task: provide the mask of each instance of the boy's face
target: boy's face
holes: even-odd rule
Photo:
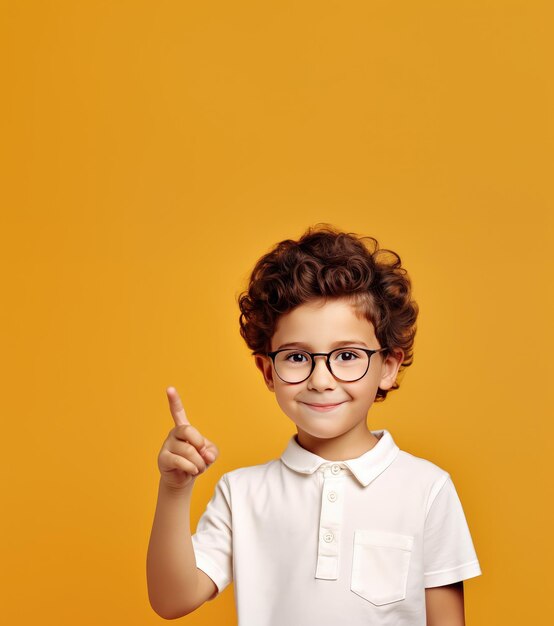
[[[362,446],[375,437],[368,431],[366,420],[368,411],[374,401],[378,388],[389,389],[393,385],[404,355],[399,351],[384,358],[381,353],[373,354],[370,359],[369,369],[364,377],[354,382],[343,382],[336,379],[328,370],[325,357],[316,357],[314,370],[308,379],[298,384],[290,384],[283,381],[276,375],[270,357],[256,356],[256,365],[262,372],[268,388],[275,392],[277,401],[284,413],[296,424],[299,444],[316,453],[321,450],[347,454]],[[356,315],[352,306],[346,299],[325,300],[319,299],[299,306],[279,318],[271,344],[272,351],[287,347],[292,343],[299,342],[302,346],[291,346],[314,352],[330,352],[338,341],[348,341],[349,347],[382,348],[375,336],[373,325],[367,320]],[[324,410],[313,408],[314,404],[336,405],[329,409]]]

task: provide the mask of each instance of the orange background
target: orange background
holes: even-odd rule
[[[370,428],[388,428],[401,448],[432,461],[450,472],[461,497],[484,575],[465,582],[467,623],[475,626],[545,624],[551,611],[545,581],[551,576],[553,515],[548,497],[553,437],[551,397],[553,148],[552,13],[549,1],[262,2],[16,1],[0,3],[2,89],[0,124],[2,415],[3,538],[2,611],[5,624],[79,625],[163,623],[148,604],[145,562],[158,485],[157,454],[172,424],[164,388],[176,385],[192,422],[221,448],[220,459],[196,484],[192,517],[195,525],[222,472],[278,457],[294,430],[265,386],[238,331],[237,298],[255,261],[280,239],[300,236],[307,226],[321,221],[368,236],[399,252],[410,273],[421,310],[414,360],[397,392],[369,411]],[[232,587],[187,618],[187,624],[235,624]]]

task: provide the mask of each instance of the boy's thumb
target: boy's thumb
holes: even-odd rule
[[[217,447],[212,443],[205,438],[205,445],[201,453],[205,461],[210,464],[214,462],[217,458],[219,453]]]

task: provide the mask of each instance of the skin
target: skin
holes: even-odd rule
[[[166,619],[175,619],[191,613],[215,594],[217,590],[215,583],[201,570],[197,568],[191,539],[190,512],[192,490],[197,477],[205,472],[219,457],[219,448],[190,424],[177,390],[169,386],[166,391],[174,427],[170,430],[158,456],[158,465],[160,472],[158,499],[147,555],[147,579],[150,604],[156,613]]]
[[[367,426],[367,415],[379,388],[391,389],[404,356],[400,349],[384,358],[382,353],[372,354],[369,369],[362,379],[352,382],[341,382],[334,378],[327,368],[324,357],[316,357],[315,369],[307,380],[298,384],[285,383],[276,375],[270,358],[262,355],[256,357],[256,364],[262,373],[268,389],[275,393],[277,401],[283,411],[296,425],[298,443],[306,449],[328,460],[344,460],[358,457],[376,445],[377,439]],[[356,340],[348,345],[376,349],[381,348],[375,334],[373,326],[367,319],[358,316],[351,305],[343,299],[325,301],[318,299],[299,306],[280,317],[271,344],[271,351],[287,347],[293,342],[302,342],[304,348],[312,352],[327,352],[335,347],[335,342],[345,340]],[[310,407],[309,403],[343,403],[331,411],[323,413],[315,411]]]
[[[464,595],[463,580],[450,585],[428,588],[425,590],[427,626],[465,626],[464,607]]]
[[[218,447],[190,425],[177,390],[169,386],[167,393],[170,411],[174,424],[162,446],[158,459],[160,482],[158,502],[149,547],[147,563],[148,588],[151,605],[158,614],[167,619],[174,619],[191,613],[217,592],[215,584],[203,571],[197,568],[190,538],[190,504],[192,489],[196,478],[207,470],[219,455]],[[323,357],[316,357],[316,366],[309,379],[297,385],[286,384],[274,375],[270,358],[256,356],[256,362],[269,389],[276,394],[277,401],[285,413],[296,425],[298,444],[327,460],[345,460],[357,457],[373,447],[378,442],[367,426],[366,417],[379,388],[391,389],[404,356],[399,350],[384,358],[379,353],[372,356],[367,374],[359,381],[344,383],[336,380],[328,371]],[[305,342],[305,348],[313,352],[329,352],[338,340],[357,340],[349,345],[376,349],[380,348],[371,323],[355,314],[354,309],[344,300],[325,301],[319,300],[302,305],[281,317],[272,340],[272,350],[285,346],[289,342]],[[427,626],[465,626],[464,615],[463,582],[426,589]],[[319,412],[309,407],[308,403],[336,403],[342,403],[329,412]]]

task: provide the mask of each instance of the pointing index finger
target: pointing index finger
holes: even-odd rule
[[[173,417],[174,421],[176,425],[191,425],[187,417],[179,395],[177,391],[174,387],[168,387],[166,391],[168,398],[171,413]]]

